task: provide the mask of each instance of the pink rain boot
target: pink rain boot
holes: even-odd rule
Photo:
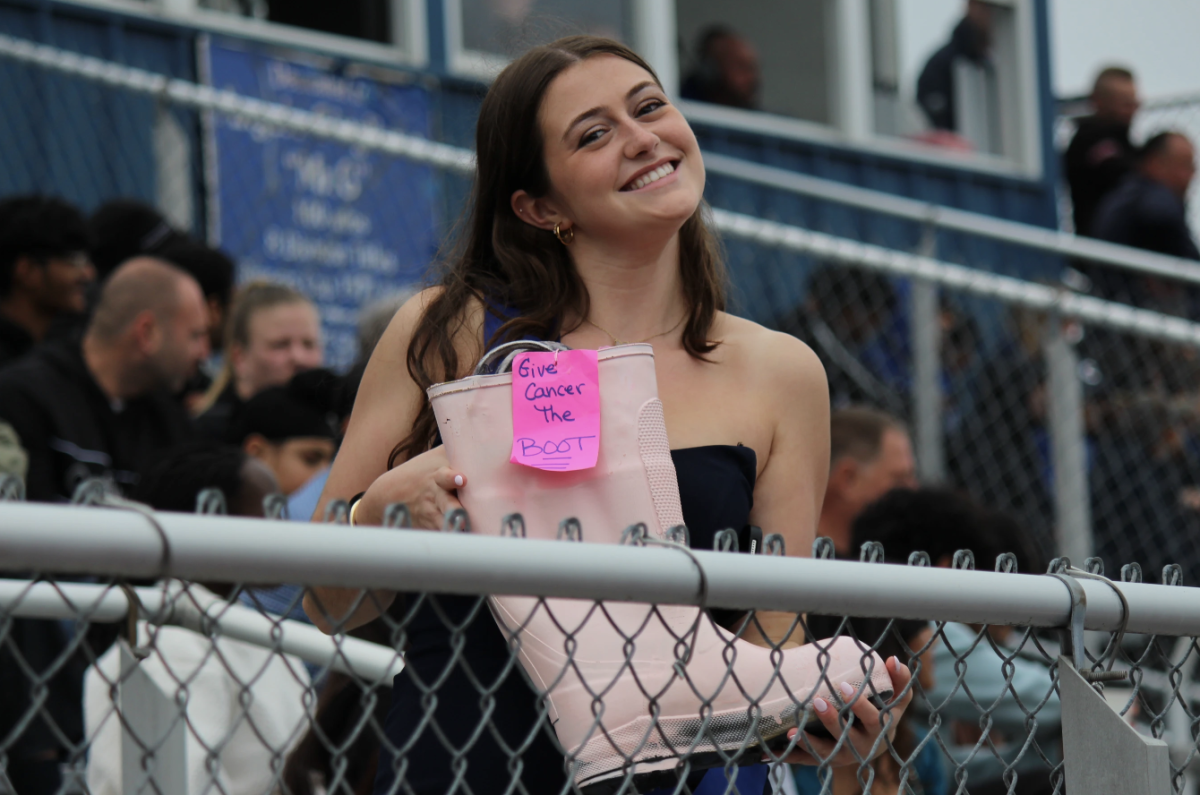
[[[631,772],[635,791],[675,783],[675,769],[686,756],[693,770],[723,765],[730,756],[749,764],[760,760],[763,746],[782,748],[788,744],[786,732],[813,717],[807,706],[818,695],[835,705],[845,702],[835,688],[844,681],[862,690],[864,697],[890,697],[891,681],[880,657],[846,637],[778,652],[746,642],[713,623],[705,612],[695,607],[503,596],[488,600],[504,634],[518,643],[521,664],[536,691],[546,697],[551,720],[577,786],[591,794],[617,790]],[[619,543],[623,529],[642,522],[657,539],[682,521],[679,493],[657,389],[652,346],[636,343],[600,350],[601,444],[597,466],[586,470],[554,473],[509,462],[512,441],[511,374],[481,375],[431,387],[428,391],[451,465],[465,473],[469,484],[458,493],[475,532],[496,534],[521,523],[530,538],[554,539],[565,516],[578,518],[586,542]]]

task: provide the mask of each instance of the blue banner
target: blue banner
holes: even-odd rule
[[[419,282],[436,251],[438,228],[435,173],[430,167],[387,155],[216,114],[208,120],[207,183],[209,187],[209,237],[238,260],[240,281],[267,279],[291,284],[313,299],[321,312],[327,364],[341,369],[356,358],[356,320],[362,305]],[[285,57],[250,44],[214,38],[200,52],[207,81],[215,87],[309,111],[430,137],[430,96],[424,88],[404,82],[399,72],[393,82],[335,71],[338,62],[320,58]]]

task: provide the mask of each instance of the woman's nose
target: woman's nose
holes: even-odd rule
[[[630,157],[635,157],[655,149],[660,140],[659,136],[645,126],[630,119],[626,124],[627,130],[626,154]]]

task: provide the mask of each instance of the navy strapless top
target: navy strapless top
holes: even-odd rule
[[[385,724],[386,742],[382,751],[375,793],[392,792],[396,765],[402,766],[408,786],[419,795],[448,793],[456,772],[465,762],[465,779],[471,792],[506,792],[517,767],[510,754],[533,738],[521,755],[520,774],[524,791],[537,795],[564,791],[565,777],[562,754],[556,748],[552,727],[539,713],[538,700],[517,665],[510,665],[508,648],[483,598],[471,596],[405,594],[392,612],[393,617],[415,611],[405,634],[406,668],[394,679],[393,702]],[[740,529],[748,522],[756,477],[756,454],[745,446],[716,445],[671,450],[692,548],[711,550],[715,533],[724,528]],[[455,654],[450,626],[461,627],[463,645],[460,657]],[[432,723],[422,726],[428,708],[434,713]],[[489,727],[474,736],[485,714]],[[394,749],[406,748],[403,762],[395,756]],[[459,752],[449,753],[438,733]],[[427,697],[428,692],[436,692],[436,702]]]

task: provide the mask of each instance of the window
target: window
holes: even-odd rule
[[[633,0],[446,0],[448,51],[451,69],[481,76],[492,76],[510,59],[529,47],[548,42],[565,35],[584,33],[607,36],[628,43],[634,42]]]
[[[680,95],[690,116],[696,120],[803,139],[848,144],[914,157],[943,160],[948,148],[978,167],[1035,174],[1041,171],[1036,47],[1034,33],[1034,0],[741,0],[673,0]]]
[[[1040,173],[1041,163],[1034,0],[741,0],[735,3],[724,0],[445,0],[448,66],[453,71],[490,80],[513,57],[531,46],[574,32],[612,36],[638,49],[684,102],[681,106],[693,120],[781,136],[863,147],[904,156],[943,161],[949,148],[973,166],[1009,172]]]
[[[330,33],[384,43],[391,43],[393,34],[391,23],[391,0],[344,0],[336,4],[320,0],[198,0],[199,7]]]
[[[680,55],[681,93],[682,98],[749,110],[757,110],[823,124],[833,124],[836,111],[833,91],[835,36],[831,36],[834,16],[829,0],[743,0],[735,4],[724,0],[677,0],[675,4],[678,36],[682,50]]]
[[[873,127],[877,135],[903,138],[932,146],[1001,157],[1026,165],[1037,150],[1035,56],[1029,0],[869,0],[869,26]]]

